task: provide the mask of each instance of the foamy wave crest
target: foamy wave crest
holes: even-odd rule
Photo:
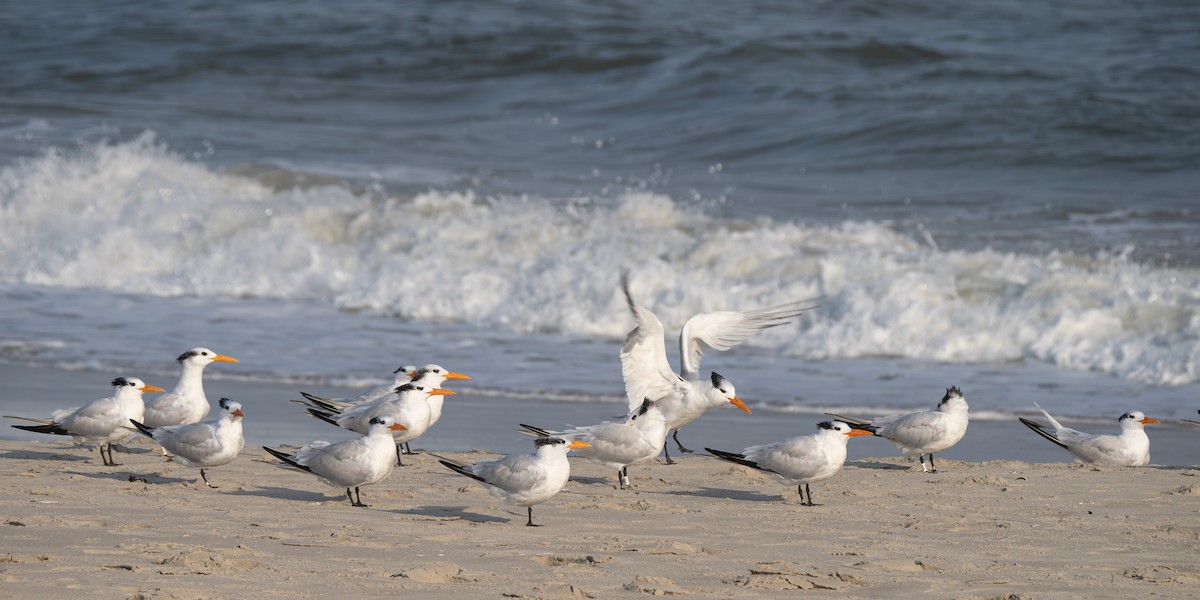
[[[633,294],[674,329],[696,311],[762,306],[818,297],[820,305],[797,325],[768,331],[750,342],[808,359],[892,356],[959,362],[1039,360],[1073,369],[1096,370],[1147,383],[1178,384],[1196,381],[1200,365],[1200,278],[1195,270],[1150,268],[1118,255],[1020,254],[985,251],[944,251],[896,232],[885,223],[851,222],[829,227],[771,220],[729,221],[653,193],[632,192],[615,199],[480,198],[468,192],[432,191],[412,197],[390,197],[338,183],[274,187],[251,177],[218,172],[177,155],[147,135],[129,143],[96,146],[72,153],[53,152],[0,170],[0,282],[65,287],[94,287],[136,293],[315,300],[347,310],[377,311],[417,321],[458,321],[526,333],[553,332],[586,336],[622,336],[632,324],[617,285],[622,266],[634,269]]]

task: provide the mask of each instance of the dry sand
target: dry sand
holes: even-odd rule
[[[404,596],[422,598],[635,598],[654,594],[712,598],[769,598],[802,594],[833,598],[1196,598],[1200,594],[1200,470],[1193,468],[1094,468],[1081,465],[939,460],[940,473],[925,474],[901,457],[856,461],[831,480],[812,485],[818,507],[799,506],[796,491],[762,474],[702,456],[687,456],[676,465],[653,464],[631,468],[633,489],[615,489],[613,475],[596,464],[573,459],[573,478],[563,493],[533,510],[537,528],[524,527],[525,509],[502,505],[474,483],[443,468],[431,454],[419,454],[382,483],[362,490],[369,508],[352,508],[343,494],[304,474],[285,470],[257,447],[249,447],[233,464],[209,470],[215,491],[198,482],[198,471],[167,462],[141,444],[118,456],[119,467],[103,467],[94,450],[58,441],[0,441],[0,529],[0,597],[63,598],[78,594],[101,598],[306,598]],[[483,452],[447,454],[456,460],[471,461],[492,457]]]

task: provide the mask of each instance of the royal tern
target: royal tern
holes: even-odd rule
[[[853,428],[865,430],[890,441],[907,456],[919,458],[923,471],[937,473],[932,454],[951,448],[964,437],[969,421],[969,407],[959,387],[949,387],[935,410],[915,412],[903,415],[892,415],[868,420],[846,417],[830,413],[825,413],[847,423]],[[925,464],[926,454],[929,458],[928,469]]]
[[[711,348],[720,351],[727,350],[766,329],[786,324],[811,307],[799,302],[747,311],[721,311],[697,314],[688,319],[682,328],[679,341],[681,369],[678,375],[671,369],[665,346],[665,331],[661,322],[653,312],[636,304],[630,291],[628,271],[623,271],[621,277],[622,289],[637,326],[628,333],[620,354],[623,374],[630,410],[636,409],[644,398],[653,398],[666,416],[668,429],[681,452],[693,452],[678,441],[678,430],[711,409],[731,403],[749,414],[749,409],[737,396],[733,384],[714,372],[707,382],[700,380],[700,361],[705,351]],[[673,463],[668,452],[666,456],[667,463]]]
[[[354,397],[332,398],[325,398],[305,392],[300,392],[302,396],[311,403],[325,403],[345,408],[351,405],[370,401],[389,394],[393,392],[395,388],[411,381],[413,374],[419,369],[412,365],[403,365],[393,371],[394,379],[392,384],[376,386],[369,389]],[[315,404],[309,404],[299,401],[293,401],[307,406],[321,408]]]
[[[97,444],[104,466],[118,466],[112,455],[112,443],[130,436],[129,419],[142,419],[144,414],[143,392],[163,392],[162,388],[146,384],[142,380],[131,377],[120,377],[113,380],[114,396],[94,400],[80,407],[55,411],[49,419],[44,419],[10,416],[5,417],[40,423],[32,426],[16,425],[12,427],[32,432],[72,436],[77,440]],[[104,451],[106,444],[108,448],[107,458]]]
[[[400,456],[402,451],[401,444],[417,439],[427,431],[431,424],[431,408],[427,399],[431,396],[454,395],[452,391],[422,384],[410,382],[397,387],[394,393],[369,402],[353,405],[343,410],[334,406],[327,406],[325,410],[313,408],[307,409],[310,415],[339,427],[364,434],[368,432],[371,420],[378,416],[388,416],[406,428],[394,433],[397,465],[404,466]]]
[[[540,437],[535,440],[535,450],[533,454],[510,455],[500,459],[479,461],[469,466],[442,459],[438,462],[454,471],[482,483],[491,495],[502,498],[507,504],[527,507],[527,526],[536,526],[532,521],[532,506],[546,501],[559,493],[569,479],[570,467],[566,454],[573,449],[586,449],[588,444],[581,441],[570,441],[554,437]]]
[[[361,502],[360,487],[377,483],[387,477],[394,467],[392,433],[404,430],[404,425],[397,423],[389,416],[379,416],[370,419],[368,432],[365,436],[332,444],[324,441],[315,441],[304,446],[292,455],[263,446],[264,450],[282,461],[287,465],[313,474],[321,481],[336,488],[345,488],[347,496],[355,507],[369,506]],[[355,495],[350,495],[353,487]]]
[[[1144,430],[1144,425],[1160,423],[1157,419],[1146,416],[1140,411],[1125,412],[1118,420],[1122,432],[1117,435],[1101,435],[1085,433],[1063,426],[1043,408],[1035,403],[1052,425],[1047,426],[1025,418],[1018,418],[1022,423],[1043,437],[1074,455],[1080,462],[1121,466],[1140,466],[1148,464],[1150,456],[1150,441]]]
[[[846,449],[850,437],[873,434],[865,430],[855,429],[840,421],[826,421],[818,424],[818,432],[812,435],[795,437],[785,441],[745,448],[740,454],[706,448],[709,453],[721,459],[776,475],[787,485],[796,485],[802,505],[814,506],[809,484],[830,478],[842,468],[846,457]],[[804,502],[806,490],[808,499]]]
[[[240,362],[236,359],[202,347],[198,347],[185,352],[176,359],[181,366],[181,376],[176,386],[171,392],[163,394],[152,400],[146,401],[144,419],[139,419],[146,427],[155,428],[187,424],[198,422],[205,418],[211,409],[204,391],[202,377],[205,367],[214,362]]]
[[[412,366],[403,366],[396,371],[396,384],[389,388],[385,386],[373,389],[355,398],[327,399],[304,392],[300,393],[306,400],[292,400],[296,403],[323,413],[328,413],[335,409],[343,411],[357,404],[377,400],[394,392],[394,388],[407,383],[421,383],[438,389],[445,380],[470,380],[470,376],[448,370],[436,364],[429,364],[419,369]],[[444,396],[435,394],[427,397],[430,408],[429,426],[432,427],[440,418],[444,402]],[[402,454],[413,454],[407,442],[402,442],[401,447]]]
[[[629,486],[628,466],[642,464],[654,459],[663,450],[667,428],[665,415],[655,402],[645,399],[642,404],[622,422],[605,421],[595,425],[571,428],[561,431],[552,431],[530,425],[520,424],[527,432],[544,437],[559,437],[569,440],[586,442],[589,446],[577,452],[577,456],[595,461],[617,471],[619,487]]]
[[[411,381],[415,383],[420,383],[435,388],[442,388],[442,384],[448,380],[470,380],[471,376],[448,370],[436,364],[429,364],[414,372]],[[437,423],[441,416],[445,396],[439,395],[430,395],[427,399],[430,406],[430,426]]]
[[[423,384],[435,388],[440,388],[446,380],[471,380],[468,375],[448,370],[436,364],[429,364],[415,371],[412,375],[411,382]],[[435,425],[440,419],[444,403],[444,395],[433,394],[426,397],[430,410],[429,427]],[[402,442],[403,454],[413,454],[408,442]]]
[[[225,397],[218,402],[223,414],[218,418],[190,424],[156,428],[149,427],[135,420],[131,421],[139,432],[151,438],[172,455],[174,462],[187,467],[199,467],[201,478],[208,487],[215,488],[207,479],[206,468],[224,465],[233,461],[244,447],[244,440],[242,419],[244,415],[241,404]]]

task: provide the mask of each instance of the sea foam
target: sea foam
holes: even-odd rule
[[[631,324],[617,285],[621,268],[631,268],[634,298],[654,310],[672,331],[697,311],[766,306],[810,298],[817,305],[796,327],[769,330],[750,342],[808,359],[894,356],[949,362],[1041,361],[1071,369],[1100,371],[1152,385],[1195,382],[1200,371],[1200,275],[1196,270],[1152,267],[1129,260],[1127,251],[1086,256],[1060,252],[1037,254],[938,248],[936,231],[917,241],[883,222],[810,223],[777,219],[731,220],[654,192],[632,191],[610,198],[482,197],[469,190],[431,190],[407,197],[297,174],[288,185],[214,168],[172,152],[148,133],[134,141],[49,152],[0,169],[0,282],[164,295],[271,298],[320,302],[348,311],[371,311],[415,321],[471,323],[522,333],[558,332],[576,336],[622,337]]]

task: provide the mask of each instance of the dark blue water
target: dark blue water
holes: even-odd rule
[[[917,238],[932,227],[942,247],[1093,251],[1133,244],[1133,258],[1156,264],[1195,265],[1200,245],[1200,7],[1193,2],[982,2],[886,1],[788,2],[554,2],[162,2],[12,4],[0,22],[0,160],[101,140],[122,141],[149,129],[176,152],[285,187],[329,177],[396,194],[431,188],[600,201],[632,188],[653,190],[731,217],[767,216],[808,221],[888,220]]]

